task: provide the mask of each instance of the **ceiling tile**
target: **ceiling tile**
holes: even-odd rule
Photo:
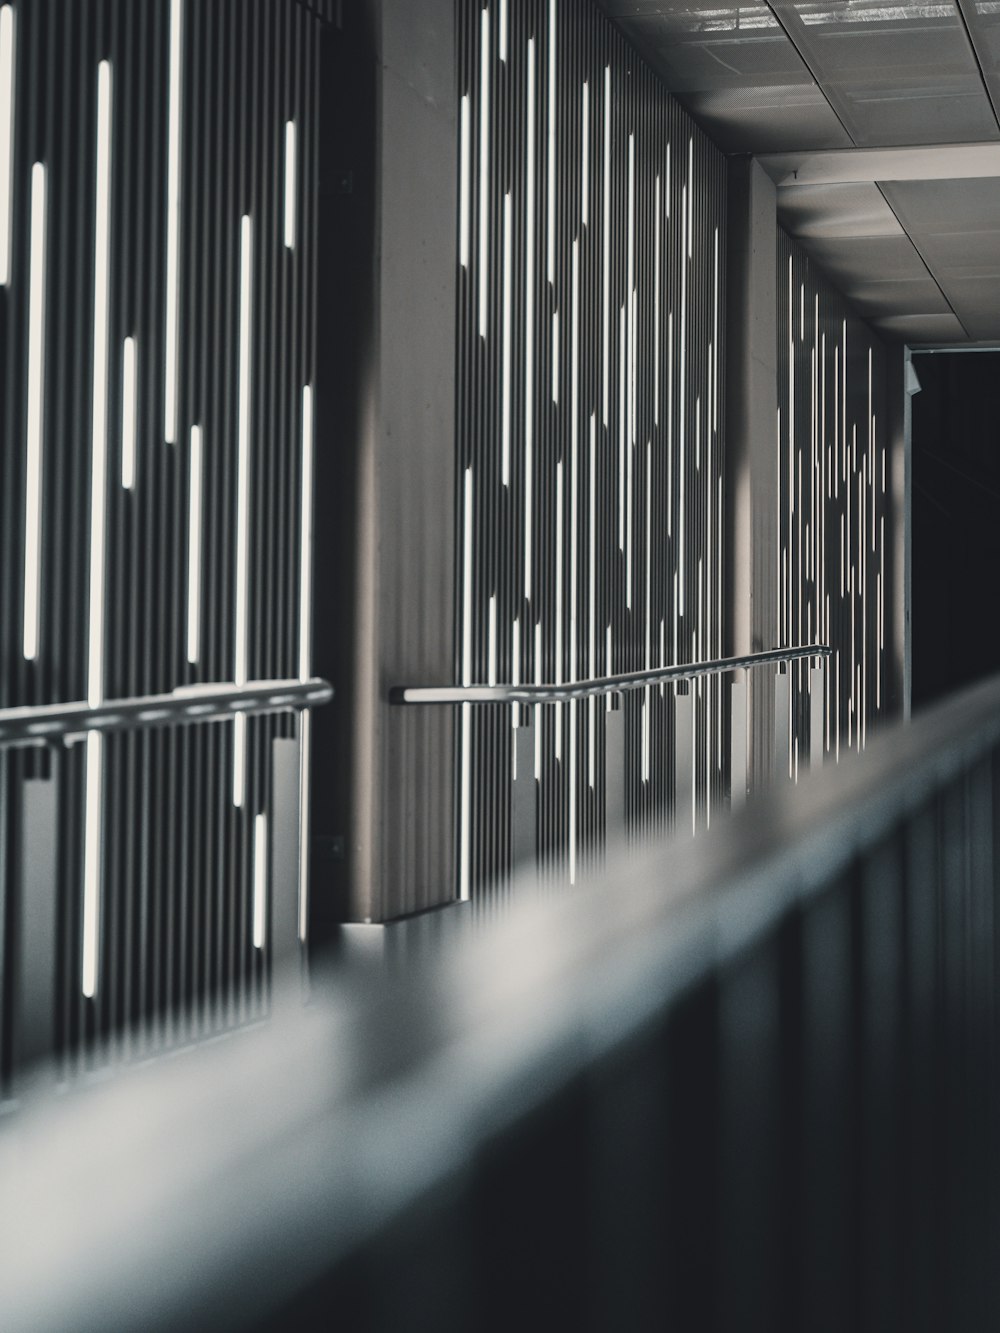
[[[783,226],[798,237],[864,237],[901,235],[903,228],[878,187],[873,183],[850,183],[848,184],[796,186],[783,187],[778,193],[779,218]]]

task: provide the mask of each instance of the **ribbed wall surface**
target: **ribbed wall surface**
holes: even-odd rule
[[[0,40],[0,218],[8,217],[9,263],[0,294],[3,550],[0,578],[0,704],[113,698],[211,681],[295,677],[308,672],[308,639],[300,614],[304,461],[310,446],[313,337],[315,154],[319,9],[289,0],[23,0],[0,8],[8,41]],[[2,757],[5,959],[9,965],[18,914],[17,847],[22,776],[48,762],[59,785],[59,1040],[69,1062],[103,1060],[103,1041],[127,1019],[147,1020],[134,1039],[146,1050],[259,1013],[266,1002],[268,955],[254,868],[267,844],[271,740],[294,722],[245,719],[175,731],[85,741],[50,759]]]
[[[778,234],[778,411],[777,434],[779,490],[778,568],[779,607],[778,642],[789,644],[823,642],[835,649],[824,679],[824,751],[838,758],[845,749],[863,749],[869,727],[886,708],[887,664],[886,644],[887,604],[892,588],[891,475],[885,402],[886,359],[883,345],[780,228]],[[793,667],[789,769],[796,776],[808,742],[808,674],[805,668]]]
[[[461,627],[457,668],[459,682],[555,683],[717,656],[721,649],[724,162],[614,29],[590,4],[460,2],[459,432],[458,597]],[[488,892],[521,856],[571,880],[601,847],[609,822],[652,828],[672,818],[674,695],[658,688],[616,698],[612,712],[601,701],[520,709],[462,709],[461,885],[463,897]],[[697,699],[697,784],[704,809],[723,786],[722,683],[714,680]]]

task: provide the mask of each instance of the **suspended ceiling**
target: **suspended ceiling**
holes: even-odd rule
[[[726,7],[697,0],[602,0],[602,4],[680,100],[726,152],[756,154],[777,184],[780,221],[884,335],[914,344],[992,342],[1000,336],[1000,0],[946,0],[942,3],[890,3],[886,0],[835,0],[829,3],[777,0]]]

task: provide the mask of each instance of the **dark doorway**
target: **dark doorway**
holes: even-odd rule
[[[1000,635],[996,591],[1000,578],[1000,351],[914,354],[913,361],[922,389],[913,399],[912,436],[912,701],[914,710],[984,676],[1000,672]]]

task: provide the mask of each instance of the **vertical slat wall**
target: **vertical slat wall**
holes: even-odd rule
[[[324,12],[289,0],[13,0],[0,8],[10,41],[0,55],[0,211],[7,210],[9,259],[0,293],[3,549],[0,577],[0,705],[122,697],[212,681],[296,677],[305,669],[300,611],[302,488],[313,366],[314,219],[318,42]],[[19,891],[14,872],[20,789],[25,774],[47,762],[59,786],[59,1042],[68,1070],[155,1050],[263,1013],[267,1003],[266,882],[271,741],[296,725],[288,717],[247,720],[244,783],[239,774],[237,722],[85,740],[45,759],[4,754],[0,917],[4,923],[5,1073],[10,1074],[11,950]],[[137,1024],[120,1049],[115,1035],[128,1023]]]
[[[824,752],[838,759],[845,750],[864,748],[869,728],[886,708],[886,602],[892,590],[891,473],[885,407],[886,360],[883,345],[789,237],[778,228],[778,471],[780,488],[777,579],[779,588],[777,642],[787,645],[824,641],[835,650],[824,674]],[[808,664],[792,668],[789,772],[795,777],[807,755],[809,731]]]
[[[459,0],[459,499],[456,531],[460,636],[456,669],[459,682],[562,682],[717,656],[721,650],[724,255],[724,161],[595,6],[542,0]],[[661,827],[672,819],[674,692],[652,689],[612,700],[533,708],[463,710],[461,729],[461,895],[488,895],[503,886],[513,863],[512,790],[531,767],[535,828],[528,852],[548,874],[570,880],[600,853],[608,822],[622,818],[633,829]],[[715,679],[699,688],[696,712],[698,808],[704,821],[724,792],[723,684]],[[606,752],[612,726],[624,728],[624,760]],[[516,773],[518,728],[531,731]]]

